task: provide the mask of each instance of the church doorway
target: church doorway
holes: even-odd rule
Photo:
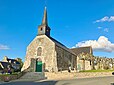
[[[42,72],[42,61],[39,59],[37,59],[36,64],[36,72]]]

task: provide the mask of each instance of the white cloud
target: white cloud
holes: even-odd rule
[[[0,44],[0,50],[6,50],[10,49],[8,46]]]
[[[97,27],[98,29],[104,31],[105,32],[109,32],[109,28]]]
[[[104,36],[101,36],[97,39],[99,40],[90,40],[79,42],[78,45],[77,43],[75,47],[79,47],[92,46],[93,50],[96,51],[110,52],[114,52],[114,43],[112,43],[108,40],[109,39]]]
[[[105,28],[104,31],[107,32],[109,31],[109,28]]]
[[[102,27],[98,27],[98,29],[102,29]]]
[[[108,21],[111,22],[109,21],[114,21],[114,16],[111,16]]]
[[[113,22],[114,20],[114,16],[109,16],[111,17],[106,16],[100,19],[95,21],[94,23],[101,22]]]

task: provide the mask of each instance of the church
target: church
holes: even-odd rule
[[[93,55],[92,47],[91,46],[85,47],[76,48],[70,49],[68,48],[64,45],[58,41],[51,37],[50,33],[51,29],[48,24],[47,14],[47,10],[45,6],[44,13],[41,25],[38,26],[38,33],[32,42],[28,45],[26,53],[25,60],[24,64],[22,68],[22,71],[28,70],[32,72],[56,72],[66,70],[68,70],[69,66],[72,70],[83,70],[83,69],[87,70],[91,70],[91,62],[87,60],[86,59],[84,64],[82,59],[81,61],[79,55],[82,53],[89,54]]]
[[[50,33],[51,29],[48,24],[47,14],[47,10],[45,6],[44,13],[41,25],[38,26],[38,34],[30,44],[28,45],[26,53],[25,60],[22,70],[23,71],[27,69],[29,69],[29,71],[34,72],[56,72],[65,70],[69,70],[68,69],[70,65],[71,69],[73,69],[77,70],[77,57],[78,53],[77,49],[70,49],[68,48],[64,45],[58,41],[51,37]],[[79,53],[83,52],[81,51],[81,49]],[[74,51],[76,50],[76,52]],[[89,50],[88,52],[90,52]]]

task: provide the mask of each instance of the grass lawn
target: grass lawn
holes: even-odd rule
[[[82,72],[113,72],[114,70],[86,70],[84,71],[79,71]]]

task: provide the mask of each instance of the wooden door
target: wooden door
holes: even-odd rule
[[[36,64],[36,72],[42,72],[42,61],[37,61]]]

